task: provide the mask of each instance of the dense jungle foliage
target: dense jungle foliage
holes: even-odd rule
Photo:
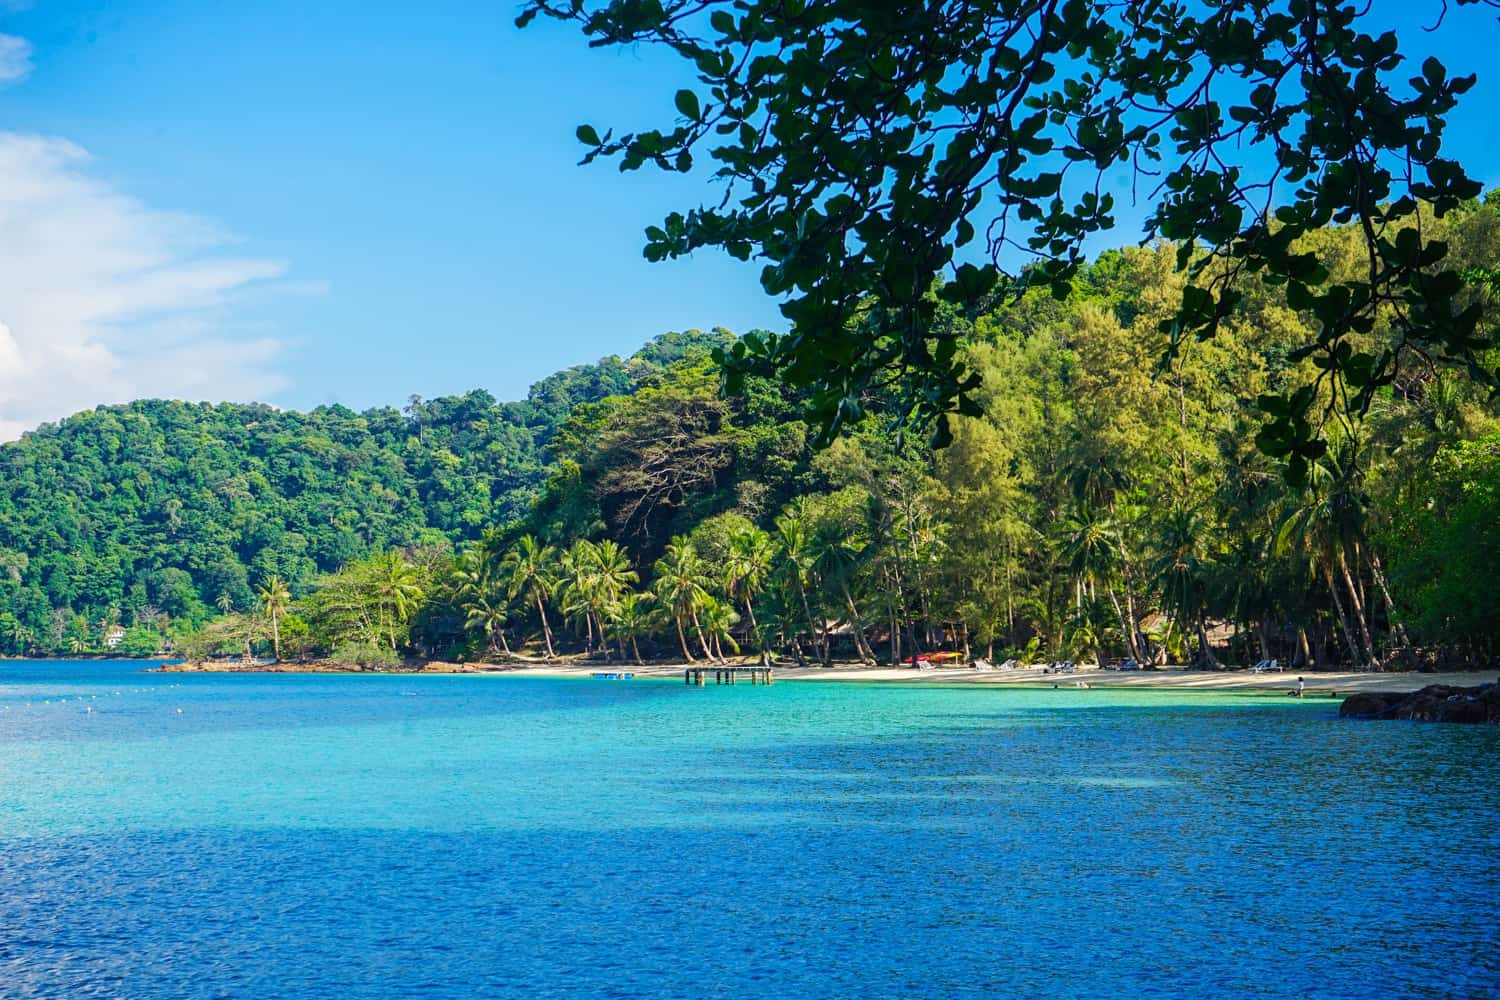
[[[599,657],[715,659],[742,651],[800,659],[902,660],[940,648],[996,658],[1120,657],[1211,666],[1275,657],[1297,666],[1483,665],[1500,652],[1500,591],[1488,584],[1500,562],[1500,407],[1484,389],[1434,365],[1406,366],[1362,417],[1315,399],[1330,447],[1312,462],[1303,488],[1255,443],[1268,424],[1257,399],[1314,384],[1320,359],[1294,355],[1308,321],[1271,285],[1241,282],[1242,302],[1213,341],[1187,341],[1167,365],[1160,323],[1183,297],[1174,245],[1102,253],[1063,302],[1042,291],[996,302],[974,322],[942,305],[939,312],[981,381],[979,415],[956,419],[952,445],[935,453],[874,417],[819,451],[797,391],[755,375],[726,398],[709,354],[729,333],[666,335],[636,355],[553,375],[521,403],[500,404],[484,393],[356,414],[335,406],[300,415],[266,407],[145,402],[82,414],[0,449],[0,650],[61,653],[98,649],[111,633],[126,651],[334,656],[376,665],[410,655],[472,658],[588,652]],[[1491,198],[1427,224],[1466,266],[1472,299],[1490,309],[1500,228],[1500,200]],[[1359,260],[1348,230],[1318,232],[1324,257]],[[1360,349],[1377,349],[1388,331],[1375,325]],[[895,405],[872,392],[866,406],[877,416]]]

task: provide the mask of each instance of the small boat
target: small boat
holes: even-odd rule
[[[634,675],[632,672],[595,672],[591,675],[594,679],[613,680],[626,680],[633,679]]]

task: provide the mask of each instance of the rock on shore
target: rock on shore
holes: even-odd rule
[[[1390,719],[1500,725],[1500,684],[1491,683],[1470,687],[1431,685],[1412,693],[1372,692],[1356,694],[1345,700],[1340,707],[1340,717],[1358,719]]]

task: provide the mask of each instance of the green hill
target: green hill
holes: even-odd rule
[[[576,405],[632,393],[685,357],[701,355],[730,335],[692,331],[664,334],[627,359],[615,356],[553,374],[534,385],[523,402],[499,402],[482,390],[426,401],[414,397],[403,411],[386,406],[358,413],[337,404],[301,413],[263,405],[146,400],[83,412],[0,447],[0,616],[8,612],[51,648],[63,648],[65,635],[117,615],[127,622],[160,613],[175,619],[203,620],[224,596],[235,607],[249,607],[252,583],[277,574],[300,593],[317,577],[373,550],[443,541],[458,543],[525,513],[547,476],[546,445]]]

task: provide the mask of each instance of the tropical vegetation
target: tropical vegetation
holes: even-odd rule
[[[1081,272],[1079,292],[1062,303],[1042,289],[1002,300],[974,319],[939,301],[968,367],[980,375],[975,413],[955,419],[951,444],[936,451],[902,433],[899,394],[867,393],[868,418],[820,449],[802,391],[761,375],[726,396],[709,351],[735,342],[728,333],[672,335],[636,354],[548,380],[567,402],[538,417],[542,387],[525,404],[497,404],[481,393],[370,414],[148,402],[85,413],[0,448],[0,651],[65,655],[102,648],[109,634],[119,649],[192,655],[331,656],[376,667],[408,657],[719,661],[741,655],[806,663],[903,661],[941,648],[983,657],[1120,659],[1222,666],[1273,658],[1298,667],[1492,664],[1500,650],[1500,591],[1487,583],[1500,561],[1500,405],[1483,387],[1435,364],[1404,367],[1362,415],[1318,396],[1328,448],[1311,458],[1301,483],[1255,442],[1270,426],[1259,400],[1273,391],[1318,394],[1319,359],[1298,352],[1312,318],[1273,283],[1242,280],[1239,304],[1214,340],[1187,340],[1164,366],[1162,325],[1183,293],[1173,244],[1106,251]],[[1491,311],[1500,204],[1491,198],[1430,221],[1467,269],[1471,301]],[[1320,232],[1325,254],[1358,265],[1351,232]],[[1378,324],[1362,337],[1372,351],[1395,332]]]

